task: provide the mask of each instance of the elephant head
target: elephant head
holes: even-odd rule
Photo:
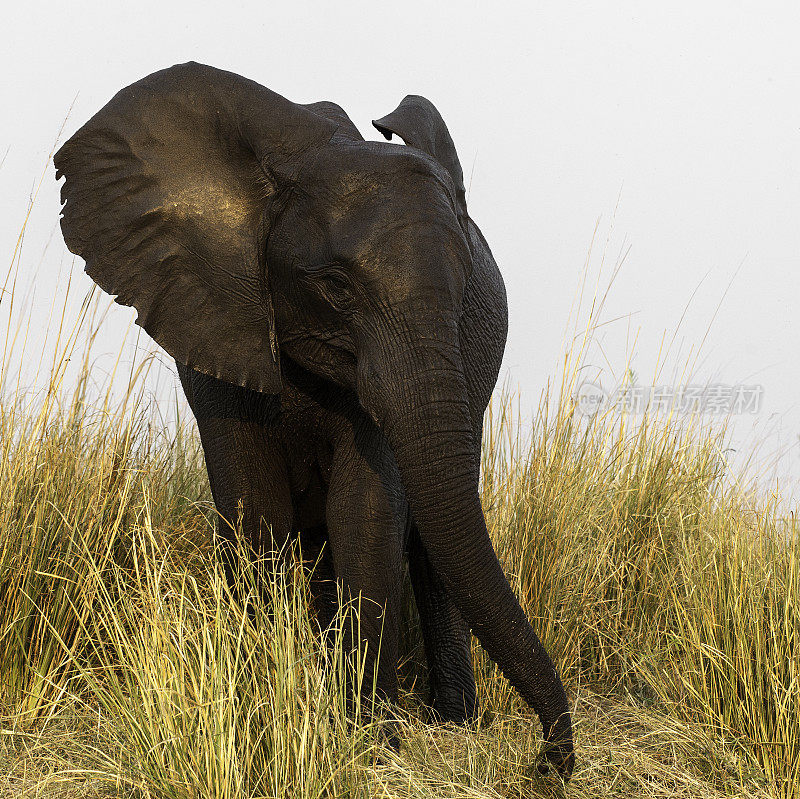
[[[410,146],[365,141],[340,109],[332,104],[297,105],[248,79],[191,62],[157,72],[122,90],[63,146],[54,159],[58,177],[64,175],[62,229],[69,248],[85,259],[87,273],[120,303],[137,307],[139,324],[178,361],[225,381],[270,394],[282,390],[281,359],[286,358],[356,393],[363,408],[382,429],[394,453],[416,522],[430,557],[475,635],[543,722],[549,759],[568,777],[574,759],[568,701],[552,663],[532,629],[504,575],[489,538],[477,491],[479,470],[459,339],[459,317],[473,258],[465,231],[466,209],[461,169],[451,137],[434,106],[420,97],[407,97],[396,111],[374,124],[388,137],[397,132]]]

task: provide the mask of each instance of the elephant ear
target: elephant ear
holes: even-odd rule
[[[432,102],[421,96],[408,94],[394,111],[378,120],[373,120],[372,124],[387,140],[391,140],[392,134],[396,134],[408,145],[423,151],[437,160],[450,174],[455,186],[459,208],[462,214],[466,214],[466,197],[462,170],[452,138],[442,117]]]
[[[67,177],[62,189],[62,229],[68,248],[85,260],[87,273],[120,304],[136,307],[138,324],[176,360],[221,380],[270,394],[280,390],[280,363],[264,252],[272,200],[313,149],[324,146],[337,130],[337,125],[236,74],[189,62],[157,72],[123,89],[64,144],[55,157],[56,177]]]

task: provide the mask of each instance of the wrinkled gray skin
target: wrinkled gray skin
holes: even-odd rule
[[[316,605],[323,620],[335,610],[334,578],[352,595],[362,594],[362,628],[373,662],[383,628],[377,687],[389,699],[397,696],[396,660],[403,555],[407,553],[430,669],[433,706],[444,719],[461,722],[475,715],[475,687],[470,656],[470,629],[542,721],[549,760],[568,778],[574,763],[570,717],[562,683],[503,574],[490,541],[478,496],[481,421],[500,367],[508,323],[503,281],[483,236],[467,213],[461,167],[445,124],[431,102],[412,95],[375,126],[388,138],[398,134],[408,146],[364,141],[343,111],[332,102],[300,106],[240,76],[189,62],[154,74],[121,91],[62,147],[55,159],[58,176],[64,174],[62,227],[68,247],[86,260],[87,271],[102,288],[139,311],[138,323],[173,356],[200,432],[223,541],[242,510],[242,529],[255,551],[269,551],[299,533],[308,550],[325,553],[316,578]]]

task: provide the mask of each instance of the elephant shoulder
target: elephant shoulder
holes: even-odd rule
[[[209,418],[236,420],[255,423],[268,428],[281,420],[281,397],[277,394],[265,394],[230,383],[199,371],[176,361],[179,378],[193,414],[198,421]]]

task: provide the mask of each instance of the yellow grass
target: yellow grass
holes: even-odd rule
[[[20,390],[9,353],[21,327],[7,326],[0,412],[0,791],[9,796],[254,797],[507,797],[564,795],[563,785],[532,768],[540,745],[538,722],[475,645],[481,721],[470,730],[428,725],[423,704],[425,669],[410,599],[401,670],[405,686],[400,707],[354,719],[345,685],[368,697],[370,686],[361,684],[360,654],[344,652],[340,633],[332,650],[322,645],[306,610],[304,582],[290,557],[275,573],[263,600],[250,591],[249,610],[230,597],[209,549],[213,516],[200,449],[189,420],[166,430],[141,390],[141,373],[135,373],[122,401],[89,386],[91,327],[86,305],[79,320],[61,319],[61,339],[38,395]],[[635,420],[609,413],[586,423],[572,406],[576,362],[567,360],[558,397],[544,397],[524,444],[508,399],[496,402],[487,416],[483,466],[483,500],[490,529],[509,576],[564,678],[575,707],[578,766],[566,793],[575,797],[800,797],[800,547],[797,518],[781,515],[777,501],[746,493],[726,471],[720,434],[702,426],[648,416]],[[64,389],[64,368],[87,343],[78,388]],[[388,748],[383,720],[391,717],[401,748]],[[342,613],[341,628],[357,623],[357,607]],[[252,583],[243,567],[243,595]]]

